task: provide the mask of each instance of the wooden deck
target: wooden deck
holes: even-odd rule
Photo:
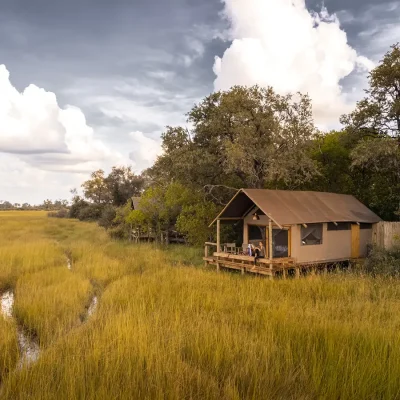
[[[347,259],[328,260],[304,263],[296,263],[295,258],[276,258],[271,260],[262,258],[255,261],[255,257],[243,255],[239,255],[222,252],[216,252],[211,256],[206,255],[203,259],[206,265],[215,265],[218,271],[223,268],[240,271],[242,274],[249,273],[268,276],[271,279],[278,277],[286,278],[292,276],[299,279],[301,275],[310,274],[314,274],[318,272],[328,273],[328,266],[340,263],[356,261],[357,260]]]

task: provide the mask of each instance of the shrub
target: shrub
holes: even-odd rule
[[[116,211],[114,207],[110,205],[106,205],[103,209],[101,213],[100,218],[98,221],[99,226],[103,227],[107,230],[114,226],[115,225]]]
[[[88,205],[80,209],[78,213],[78,219],[82,221],[94,221],[99,220],[105,206],[106,205],[100,204],[88,204]]]
[[[377,247],[373,248],[366,261],[364,265],[364,271],[374,276],[400,276],[400,246],[390,250],[386,250],[378,248]]]
[[[70,210],[69,214],[70,218],[79,218],[80,211],[84,208],[88,207],[89,205],[89,203],[84,200],[80,198],[77,198],[73,203],[70,208]]]

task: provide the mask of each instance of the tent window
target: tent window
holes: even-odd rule
[[[266,227],[264,226],[250,225],[248,226],[249,232],[249,241],[265,241],[266,237]]]
[[[362,223],[361,222],[360,227],[361,230],[366,229],[372,229],[372,224],[368,223]]]
[[[345,222],[340,222],[336,225],[333,223],[328,223],[327,231],[338,231],[351,230],[351,223]]]
[[[322,240],[323,224],[308,224],[307,227],[301,226],[301,244],[304,245],[320,245],[322,244]]]

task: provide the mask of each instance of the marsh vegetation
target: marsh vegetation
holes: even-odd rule
[[[0,317],[0,397],[6,399],[289,399],[356,399],[397,398],[400,391],[400,349],[398,335],[400,324],[400,282],[394,279],[372,278],[353,274],[331,274],[327,276],[312,276],[298,280],[274,281],[206,270],[199,265],[187,265],[187,260],[202,260],[196,250],[176,247],[168,250],[111,241],[105,232],[94,224],[48,218],[40,212],[1,212],[0,218],[0,294],[14,292],[13,318]],[[40,354],[35,362],[18,366],[21,356],[18,341],[18,325],[33,336],[40,347]],[[98,306],[88,318],[88,311],[94,297]],[[68,256],[72,267],[68,270]]]

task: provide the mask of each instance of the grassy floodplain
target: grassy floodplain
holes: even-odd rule
[[[400,399],[400,282],[396,280],[378,280],[349,274],[310,277],[299,280],[273,281],[204,269],[199,261],[200,252],[183,248],[165,250],[114,242],[97,225],[68,220],[49,219],[41,212],[0,212],[0,293],[11,288],[15,294],[14,320],[8,321],[0,317],[0,397],[6,399],[333,399]],[[41,346],[38,362],[18,368],[17,323],[33,333]],[[86,310],[94,293],[99,299],[99,305],[92,317],[86,320]],[[67,255],[72,259],[72,270],[67,270]],[[187,260],[197,262],[197,266],[187,265]]]

